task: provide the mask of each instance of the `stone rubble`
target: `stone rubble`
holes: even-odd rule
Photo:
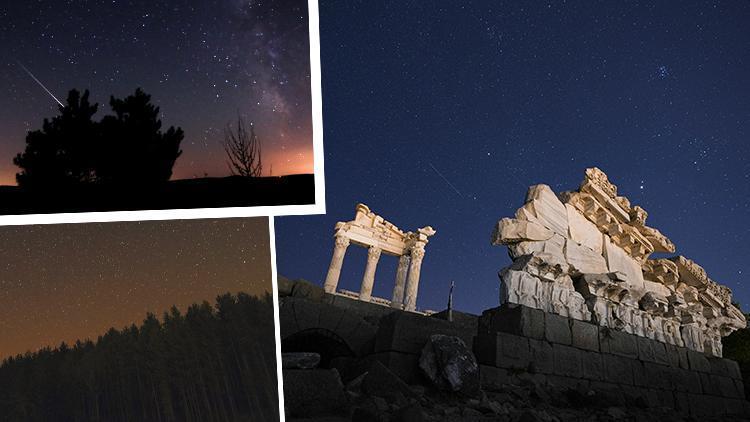
[[[746,325],[745,316],[732,303],[730,290],[712,280],[701,266],[683,256],[650,259],[653,252],[675,253],[675,244],[658,230],[645,224],[649,213],[618,194],[617,186],[611,183],[606,174],[597,168],[588,168],[578,190],[555,194],[549,186],[541,184],[529,187],[524,205],[516,211],[515,218],[502,218],[496,226],[491,237],[492,245],[506,245],[513,263],[500,271],[501,285],[501,303],[518,304],[583,321],[592,321],[599,325],[721,357],[721,338]]]
[[[375,364],[357,380],[365,379],[376,373],[375,389],[362,382],[351,382],[345,386],[335,382],[335,370],[285,370],[285,386],[286,421],[342,422],[346,421],[369,422],[446,422],[503,421],[507,422],[640,421],[656,421],[694,422],[698,419],[680,414],[669,408],[656,406],[647,407],[645,403],[623,404],[622,392],[603,393],[577,389],[573,386],[551,383],[531,374],[519,374],[493,384],[484,384],[474,397],[443,390],[433,385],[408,385],[381,365]],[[699,419],[715,421],[747,421],[742,416],[718,416]],[[297,379],[304,379],[308,383],[301,386]]]

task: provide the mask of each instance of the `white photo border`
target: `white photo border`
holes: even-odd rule
[[[280,309],[278,289],[278,284],[276,260],[275,226],[273,217],[268,217],[269,236],[269,240],[271,263],[271,273],[272,279],[274,318],[275,338],[276,366],[279,412],[280,418],[280,422],[286,422],[285,413],[283,379],[283,370],[281,350],[280,317]]]
[[[325,214],[325,192],[322,103],[320,53],[318,0],[308,0],[309,41],[310,51],[311,110],[313,143],[313,161],[315,200],[314,204],[265,206],[227,207],[184,209],[94,212],[0,215],[0,226],[7,225],[47,224],[156,220],[255,217],[267,216],[270,220],[275,216]]]

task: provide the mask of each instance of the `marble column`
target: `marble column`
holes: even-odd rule
[[[404,302],[404,309],[408,311],[414,311],[416,308],[416,304],[418,289],[421,267],[422,262],[425,252],[424,245],[416,245],[412,248],[411,255],[411,261],[406,286],[406,290]]]
[[[391,307],[399,309],[403,308],[404,291],[409,267],[410,259],[410,255],[402,255],[399,259],[398,267],[396,275],[396,280],[391,303]]]
[[[346,250],[350,243],[349,238],[342,236],[335,236],[335,245],[333,254],[324,285],[325,292],[332,294],[336,292],[344,257],[346,252]]]
[[[370,301],[372,296],[372,292],[376,270],[377,264],[381,254],[381,249],[371,245],[368,250],[367,262],[361,286],[359,299],[363,301]]]

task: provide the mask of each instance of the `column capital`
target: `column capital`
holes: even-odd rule
[[[367,256],[368,261],[377,261],[380,257],[382,250],[379,248],[375,246],[370,246],[368,249],[368,258]]]
[[[340,248],[349,246],[350,242],[349,238],[342,235],[335,235],[335,246]]]
[[[399,267],[406,266],[408,266],[411,258],[409,254],[404,254],[399,257]]]
[[[424,245],[419,244],[415,244],[411,249],[410,254],[413,260],[420,260],[424,257],[425,253],[425,250]]]

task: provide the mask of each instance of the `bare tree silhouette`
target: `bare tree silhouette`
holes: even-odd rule
[[[245,177],[259,177],[262,173],[262,158],[261,143],[254,131],[254,127],[251,122],[249,133],[243,119],[238,115],[236,131],[229,123],[225,129],[223,145],[227,158],[227,163],[233,175],[239,175]]]

